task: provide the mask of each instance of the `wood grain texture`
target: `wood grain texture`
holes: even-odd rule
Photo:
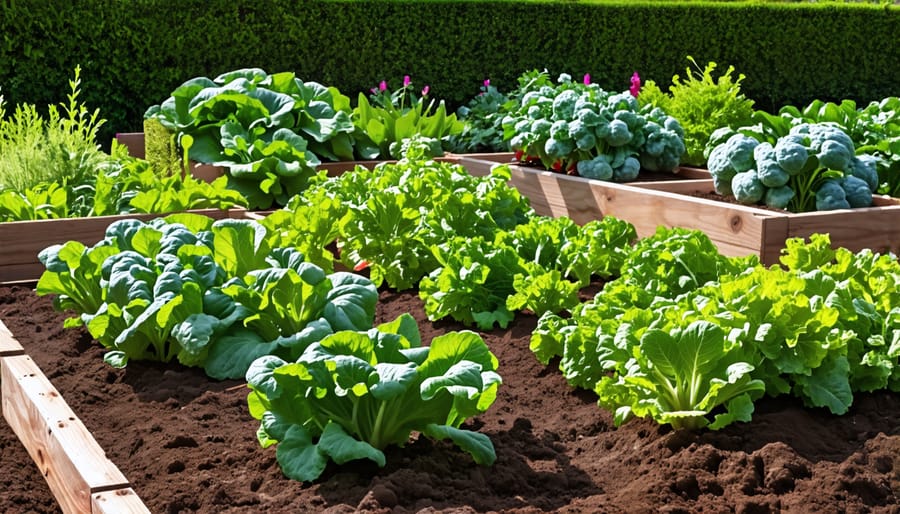
[[[91,512],[92,493],[130,487],[129,483],[115,465],[107,459],[103,451],[36,364],[26,355],[0,357],[0,388],[3,416],[21,441],[44,477],[63,511],[67,513],[80,513]]]
[[[71,240],[79,241],[86,245],[92,245],[102,239],[109,224],[122,219],[139,219],[145,221],[168,214],[130,214],[125,215],[10,222],[0,223],[0,283],[37,280],[44,269],[38,258],[40,251],[54,244],[62,244]],[[243,218],[244,209],[234,209],[226,211],[215,209],[187,211],[217,219],[232,217]]]
[[[713,180],[703,179],[706,169],[678,168],[678,174],[689,179],[621,184],[599,181],[513,165],[511,184],[527,197],[538,214],[552,216],[567,216],[580,224],[609,214],[634,224],[640,238],[649,236],[660,226],[703,230],[725,255],[737,256],[755,254],[766,264],[776,264],[788,238],[799,237],[807,238],[814,233],[830,233],[832,245],[857,251],[867,247],[879,252],[892,251],[900,253],[900,199],[876,196],[872,208],[806,213],[790,213],[696,197],[692,193],[714,193]],[[509,160],[512,154],[475,154],[460,156],[460,161],[474,176],[487,175],[493,166]]]
[[[92,514],[135,514],[150,513],[149,509],[145,505],[131,487],[96,493],[92,497]]]
[[[2,321],[0,321],[0,357],[18,355],[24,354],[24,350],[20,343],[16,340],[12,334]]]

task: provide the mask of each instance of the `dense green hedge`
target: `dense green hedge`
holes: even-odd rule
[[[75,0],[66,3],[41,0],[6,0],[1,4],[0,89],[9,104],[26,101],[43,105],[63,100],[75,64],[83,66],[83,99],[109,119],[107,132],[140,130],[141,115],[149,105],[162,101],[180,82],[199,75],[212,76],[235,68],[255,66],[270,72],[293,70],[302,78],[337,86],[348,95],[367,90],[383,78],[398,86],[403,74],[411,74],[416,85],[430,84],[433,95],[446,99],[454,106],[476,94],[484,78],[506,91],[522,71],[535,68],[581,76],[585,72],[607,89],[625,90],[633,70],[663,85],[687,67],[689,54],[700,63],[732,64],[747,77],[742,88],[761,108],[772,109],[787,103],[804,104],[815,98],[870,100],[900,94],[900,45],[895,44],[900,28],[900,8],[867,4],[645,2],[383,1],[267,0],[259,3],[240,0]]]

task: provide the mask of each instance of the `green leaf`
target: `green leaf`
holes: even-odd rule
[[[327,455],[320,450],[312,441],[312,435],[303,426],[295,425],[288,430],[284,439],[280,441],[276,449],[276,458],[285,476],[295,480],[308,482],[316,480],[324,470],[328,461]]]
[[[328,455],[338,464],[342,464],[359,459],[366,458],[376,463],[380,467],[385,467],[386,461],[384,453],[365,442],[356,440],[345,432],[341,425],[330,421],[325,427],[317,445],[320,451]]]
[[[449,439],[455,444],[470,454],[478,465],[489,466],[494,464],[496,456],[493,444],[487,436],[483,434],[466,430],[456,428],[445,425],[440,425],[432,423],[425,426],[423,433],[428,436],[438,440]]]

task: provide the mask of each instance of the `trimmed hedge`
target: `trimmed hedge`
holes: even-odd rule
[[[633,70],[665,87],[672,75],[684,72],[689,54],[700,64],[715,60],[723,68],[730,64],[746,76],[742,89],[761,109],[774,110],[785,104],[804,105],[813,99],[834,100],[849,98],[862,102],[900,94],[900,45],[893,44],[900,29],[900,9],[889,5],[812,3],[592,2],[430,1],[214,0],[83,0],[75,2],[48,2],[44,0],[9,0],[1,4],[0,28],[5,36],[0,49],[0,92],[10,105],[25,101],[42,105],[63,101],[75,64],[82,64],[82,100],[109,120],[105,135],[120,131],[140,131],[143,110],[167,97],[172,90],[187,79],[200,75],[212,77],[235,68],[260,67],[269,72],[293,70],[303,79],[333,85],[352,97],[386,79],[394,87],[408,73],[418,87],[429,83],[432,94],[455,107],[470,99],[488,76],[501,91],[510,89],[522,71],[547,68],[553,75],[565,71],[577,78],[586,73],[608,90],[626,90]]]

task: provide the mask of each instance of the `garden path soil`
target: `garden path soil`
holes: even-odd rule
[[[197,370],[134,362],[121,371],[102,363],[102,351],[82,329],[63,330],[62,315],[53,311],[48,298],[38,298],[26,286],[0,287],[0,317],[32,356],[154,513],[410,512],[612,512],[741,512],[900,513],[900,395],[885,393],[858,395],[850,413],[841,417],[806,409],[791,399],[760,400],[752,423],[734,425],[718,432],[680,433],[641,419],[614,428],[610,414],[597,408],[593,393],[570,389],[555,366],[542,367],[528,350],[529,335],[535,324],[534,316],[520,315],[511,328],[482,334],[499,359],[504,384],[492,409],[467,425],[491,436],[498,458],[493,468],[478,467],[462,452],[447,444],[418,439],[388,451],[385,469],[365,462],[329,466],[318,482],[306,485],[284,478],[275,462],[274,448],[260,449],[255,438],[256,423],[246,411],[246,392],[239,381],[213,382]],[[58,513],[48,487],[5,421],[0,421],[0,513]],[[425,341],[442,332],[463,328],[451,322],[428,323],[415,293],[382,291],[378,322],[409,311],[419,320]]]

